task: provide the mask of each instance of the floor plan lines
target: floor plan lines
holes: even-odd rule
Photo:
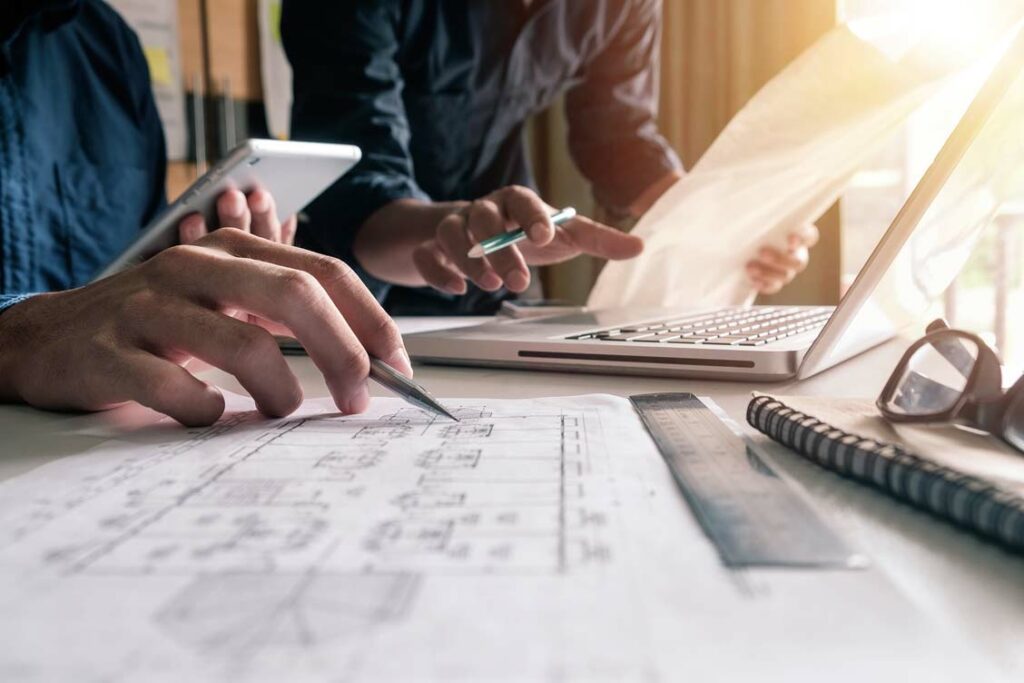
[[[199,577],[176,595],[155,616],[154,621],[175,640],[199,651],[217,656],[246,657],[261,649],[315,648],[344,638],[365,636],[369,629],[401,617],[409,608],[418,584],[416,577],[402,574],[389,575],[303,574],[266,575],[242,573]]]
[[[357,653],[374,632],[399,632],[405,622],[418,619],[425,599],[436,600],[437,587],[470,580],[486,593],[489,582],[522,579],[554,581],[609,565],[616,557],[607,519],[610,499],[603,468],[607,454],[590,446],[600,435],[600,424],[584,410],[526,402],[467,402],[451,406],[461,419],[456,425],[389,399],[370,415],[343,417],[327,412],[271,422],[244,413],[166,446],[142,433],[123,453],[36,502],[32,520],[11,543],[15,554],[0,554],[0,572],[31,566],[57,582],[86,586],[130,582],[136,591],[166,591],[148,610],[148,625],[176,646],[227,665],[282,652],[326,651],[335,659]]]

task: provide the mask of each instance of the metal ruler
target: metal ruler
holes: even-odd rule
[[[863,556],[851,550],[794,489],[790,483],[778,477],[747,443],[695,396],[688,393],[664,393],[634,396],[630,399],[665,459],[696,517],[716,546],[724,563],[731,567],[781,566],[796,567],[858,567],[866,564]]]

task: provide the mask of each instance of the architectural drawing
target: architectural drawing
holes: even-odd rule
[[[0,568],[21,549],[32,547],[40,565],[57,577],[78,581],[140,580],[154,585],[170,577],[184,582],[147,618],[171,641],[223,666],[235,667],[267,650],[314,650],[330,640],[363,640],[374,628],[406,619],[417,610],[417,594],[430,577],[559,576],[589,564],[609,562],[612,552],[605,531],[604,500],[587,497],[594,459],[605,455],[589,450],[582,411],[544,408],[499,410],[478,403],[452,406],[461,419],[457,425],[391,401],[388,409],[370,417],[341,418],[331,413],[270,422],[242,412],[176,443],[126,448],[124,457],[89,470],[88,475],[65,485],[59,495],[36,500],[31,513],[5,541]],[[73,520],[80,533],[58,533]]]
[[[758,593],[738,590],[691,514],[627,400],[605,396],[556,399],[449,402],[463,420],[458,424],[435,419],[394,399],[376,399],[368,415],[342,418],[328,401],[308,401],[292,419],[264,420],[241,397],[229,397],[229,416],[211,428],[190,430],[159,423],[0,485],[0,681],[343,681],[554,680],[710,680],[740,641],[753,678],[762,662],[806,663],[808,677],[820,676],[820,657],[841,657],[850,649],[875,655],[849,663],[850,680],[872,680],[941,657],[948,680],[966,680],[978,664],[954,644],[936,649],[936,636],[890,585],[863,572],[758,576]],[[825,627],[839,651],[806,648]],[[788,609],[793,605],[830,604],[826,611]]]

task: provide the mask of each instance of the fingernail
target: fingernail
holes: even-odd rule
[[[370,400],[368,388],[364,381],[356,390],[350,394],[349,398],[344,408],[344,412],[348,414],[355,414],[364,412],[369,406]]]
[[[546,223],[538,221],[532,225],[528,231],[531,237],[535,239],[538,238],[547,231],[548,227]]]
[[[396,351],[387,361],[393,368],[410,377],[411,377],[413,373],[411,360],[408,354],[404,348],[403,348]]]
[[[267,199],[265,195],[260,194],[256,196],[253,200],[252,206],[252,210],[258,212],[262,213],[268,211],[268,203]]]
[[[494,273],[487,273],[481,280],[481,287],[488,291],[493,291],[499,289],[503,284],[501,279]]]
[[[529,278],[520,271],[512,271],[506,276],[505,281],[509,289],[515,292],[519,292],[525,290],[529,284]]]
[[[456,294],[462,294],[465,290],[464,281],[456,278],[448,281],[444,287],[451,293]]]
[[[247,210],[248,206],[246,197],[240,193],[232,195],[232,199],[229,203],[229,213],[233,216],[241,216]]]

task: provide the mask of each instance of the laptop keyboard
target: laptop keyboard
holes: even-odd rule
[[[805,333],[820,330],[833,312],[833,307],[801,307],[785,306],[724,309],[698,315],[617,327],[568,337],[573,340],[599,341],[614,343],[635,342],[711,346],[756,347]]]

